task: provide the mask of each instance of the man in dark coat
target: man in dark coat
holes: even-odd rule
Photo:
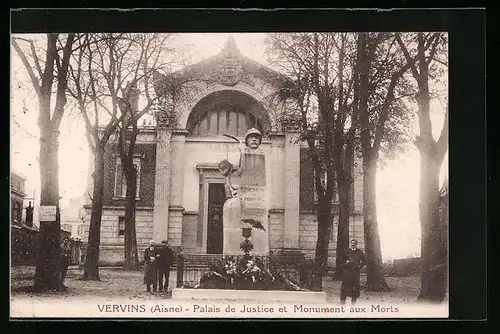
[[[71,261],[71,247],[69,238],[65,237],[61,241],[60,258],[59,283],[59,286],[63,289],[65,288],[64,283],[68,268],[69,265]]]
[[[158,248],[156,259],[157,259],[157,268],[158,282],[159,292],[163,291],[167,292],[168,286],[169,285],[170,267],[172,266],[174,258],[173,250],[168,246],[168,241],[163,239],[161,247]],[[163,278],[165,278],[165,282],[163,285]]]
[[[351,297],[351,303],[354,304],[360,295],[360,270],[365,264],[365,255],[361,250],[357,248],[357,242],[354,238],[350,242],[350,247],[347,252],[345,256],[345,261],[341,269],[342,271],[341,276],[342,280],[341,291],[340,299],[341,303],[345,303],[347,296]]]
[[[156,256],[157,250],[153,240],[151,240],[148,248],[145,249],[144,254],[144,283],[146,286],[148,292],[152,291],[151,290],[151,285],[153,285],[153,291],[156,292],[157,290],[157,283],[156,270],[157,272]]]

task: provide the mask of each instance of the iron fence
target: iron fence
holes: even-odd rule
[[[301,257],[295,255],[289,256],[282,254],[271,254],[268,256],[253,256],[254,259],[261,262],[264,267],[275,270],[297,284],[307,288],[312,288],[314,285],[314,273],[312,260]],[[200,283],[200,279],[206,274],[210,272],[210,268],[218,262],[222,260],[225,256],[221,254],[177,254],[173,265],[176,270],[177,276],[177,282],[176,286],[180,288],[194,287]],[[232,257],[239,261],[244,255],[236,255]]]

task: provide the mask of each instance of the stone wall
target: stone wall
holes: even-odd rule
[[[182,242],[183,216],[184,209],[181,207],[170,207],[169,212],[169,218],[168,223],[169,221],[168,232],[168,241],[171,246],[181,246]]]
[[[156,161],[156,143],[137,143],[135,149],[134,154],[141,158],[139,189],[139,199],[137,202],[139,206],[153,206],[154,200],[155,171]],[[106,145],[104,160],[105,158],[104,183],[104,197],[103,201],[105,206],[123,206],[126,199],[114,197],[115,184],[116,178],[116,164],[118,157],[118,147],[114,144]]]
[[[199,224],[198,220],[199,216],[198,216],[197,212],[185,212],[183,217],[182,234],[182,249],[184,253],[200,253],[202,250],[198,243],[198,224]]]
[[[299,228],[299,246],[308,258],[314,258],[317,236],[317,218],[315,213],[307,212],[301,212]],[[358,247],[364,251],[363,222],[363,217],[359,214],[353,214],[350,218],[349,234],[351,238],[355,238],[358,242]],[[338,217],[334,217],[333,228],[331,235],[329,247],[329,255],[328,264],[332,267],[335,263],[336,244],[337,234],[337,229]]]
[[[124,208],[114,207],[104,207],[101,222],[101,235],[100,233],[101,242],[99,258],[100,265],[116,265],[120,263],[124,260],[124,236],[118,236],[119,229],[118,225],[119,217],[124,216],[125,212]],[[137,241],[139,252],[139,258],[142,259],[142,252],[147,246],[149,242],[153,237],[153,208],[138,207],[136,211],[136,225]],[[90,215],[90,208],[86,208],[83,241],[86,245],[88,242]]]
[[[284,237],[283,233],[284,227],[284,210],[271,210],[269,214],[269,231],[270,245],[270,249],[279,249],[283,248],[284,244]]]

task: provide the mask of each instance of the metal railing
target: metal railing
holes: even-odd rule
[[[225,256],[221,254],[177,254],[174,263],[177,275],[177,287],[182,288],[193,287],[199,284],[203,275],[208,274],[212,265],[222,260]],[[278,271],[283,275],[300,285],[306,287],[311,287],[313,283],[314,273],[312,265],[312,261],[305,258],[298,258],[293,256],[273,255],[268,256],[253,256],[257,259],[267,268],[273,269]],[[232,256],[239,260],[243,255]]]

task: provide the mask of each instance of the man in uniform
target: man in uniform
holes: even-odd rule
[[[347,252],[345,256],[345,261],[341,269],[342,271],[341,276],[342,280],[341,289],[340,299],[341,303],[345,303],[347,296],[351,297],[351,303],[354,304],[360,295],[360,270],[365,264],[365,258],[364,254],[361,250],[357,248],[357,241],[353,238],[350,242],[350,247]]]
[[[157,264],[157,272],[158,284],[159,292],[167,292],[169,283],[170,269],[173,263],[174,254],[172,249],[168,245],[168,240],[164,240],[160,242],[162,245],[157,250],[156,260]],[[163,278],[165,278],[165,283],[163,283]]]

